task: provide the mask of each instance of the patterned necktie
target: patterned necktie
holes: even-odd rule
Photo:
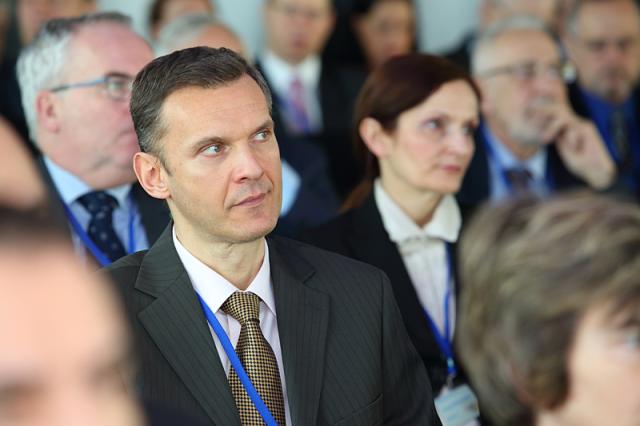
[[[311,132],[311,128],[309,118],[306,109],[304,98],[304,88],[302,82],[298,76],[294,76],[290,84],[287,102],[287,112],[286,116],[287,124],[291,132],[298,135],[306,135]]]
[[[622,171],[628,170],[632,163],[631,159],[629,143],[624,113],[622,109],[616,109],[611,116],[611,132],[613,144],[616,151],[618,165]]]
[[[96,191],[85,194],[77,199],[91,216],[88,226],[87,235],[102,252],[106,256],[112,261],[114,261],[126,255],[124,248],[113,227],[113,211],[118,205],[117,199],[103,191]]]
[[[532,178],[531,173],[527,169],[523,168],[512,168],[505,171],[505,175],[509,183],[511,188],[512,194],[517,195],[524,195],[530,190],[530,186]]]
[[[276,421],[280,425],[285,425],[285,415],[283,394],[277,362],[271,347],[264,337],[260,328],[259,315],[260,298],[256,294],[245,292],[234,292],[225,302],[222,306],[222,310],[240,323],[241,329],[236,351],[248,376]],[[250,399],[235,371],[232,367],[229,373],[229,382],[240,416],[243,425],[260,426],[264,425],[262,418]]]

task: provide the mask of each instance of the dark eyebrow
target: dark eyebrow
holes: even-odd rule
[[[274,122],[272,118],[268,118],[264,123],[256,128],[252,133],[253,134],[257,133],[265,129],[273,129],[274,125]]]
[[[0,406],[9,402],[14,399],[37,394],[41,389],[39,381],[34,378],[18,378],[12,379],[10,378],[4,382],[0,382]]]

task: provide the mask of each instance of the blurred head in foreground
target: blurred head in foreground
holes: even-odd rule
[[[463,282],[458,328],[458,349],[484,408],[497,426],[506,425],[635,425],[640,417],[640,315],[640,207],[595,195],[573,194],[565,197],[544,201],[525,199],[487,208],[473,220],[463,237],[460,254]]]
[[[106,283],[77,265],[72,249],[61,235],[36,216],[0,208],[0,348],[0,422],[3,426],[28,425],[66,426],[95,425],[141,425],[140,413],[128,389],[133,370],[128,337],[119,306]]]

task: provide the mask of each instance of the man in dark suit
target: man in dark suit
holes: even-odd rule
[[[168,215],[163,203],[151,198],[137,185],[132,184],[135,180],[132,164],[133,155],[139,149],[128,106],[132,78],[153,56],[147,43],[130,28],[129,18],[116,13],[98,13],[81,17],[56,19],[46,23],[31,45],[22,51],[18,64],[18,74],[24,107],[31,136],[43,154],[41,168],[63,222],[71,228],[75,246],[81,256],[92,257],[103,266],[124,255],[146,248],[155,241],[168,222]]]
[[[482,107],[483,123],[478,133],[476,151],[458,196],[462,208],[467,212],[486,199],[496,200],[529,191],[542,195],[578,184],[586,185],[599,190],[607,189],[616,182],[615,167],[593,123],[576,116],[569,106],[563,79],[563,68],[557,45],[540,21],[526,17],[518,17],[494,24],[480,38],[473,55],[473,71],[483,95]]]
[[[280,160],[270,112],[271,93],[259,73],[231,50],[200,47],[179,51],[151,62],[136,78],[130,107],[142,150],[134,159],[134,168],[141,184],[151,196],[167,200],[174,222],[148,251],[126,257],[107,268],[123,295],[135,332],[141,359],[141,389],[146,398],[173,405],[215,425],[255,424],[337,424],[437,424],[428,377],[406,334],[386,276],[375,268],[290,240],[266,236],[275,226],[282,201]]]
[[[282,148],[282,157],[303,174],[309,162],[322,159],[335,189],[340,197],[345,196],[356,183],[359,178],[351,140],[351,119],[354,101],[365,77],[363,73],[323,62],[320,55],[334,22],[334,12],[331,0],[267,0],[264,11],[266,39],[266,49],[258,56],[258,67],[265,77],[274,95],[274,118],[277,136]],[[320,147],[320,152],[311,159],[307,158],[305,163],[295,163],[295,153],[298,145],[311,143]]]
[[[569,15],[565,41],[568,53],[577,70],[577,82],[570,86],[569,93],[572,104],[577,113],[594,121],[608,149],[615,161],[622,179],[628,188],[640,195],[640,128],[638,124],[640,117],[640,93],[638,93],[638,82],[640,78],[640,10],[637,4],[631,0],[592,1],[578,1]]]

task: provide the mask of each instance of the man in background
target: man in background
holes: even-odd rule
[[[577,68],[577,82],[569,86],[569,95],[573,106],[577,113],[593,121],[615,162],[622,181],[630,190],[640,195],[640,94],[638,90],[638,80],[640,76],[640,12],[637,4],[631,0],[577,1],[568,17],[565,43],[570,58]]]
[[[135,177],[132,166],[132,157],[139,149],[128,106],[132,81],[137,72],[152,59],[152,52],[147,43],[130,28],[129,18],[115,13],[98,13],[74,18],[65,18],[49,21],[42,29],[32,44],[22,51],[18,64],[18,74],[24,107],[31,136],[43,154],[41,166],[62,222],[68,223],[79,256],[95,259],[101,265],[105,265],[126,254],[146,248],[158,237],[169,219],[163,204],[152,199],[138,186],[133,184]]]

